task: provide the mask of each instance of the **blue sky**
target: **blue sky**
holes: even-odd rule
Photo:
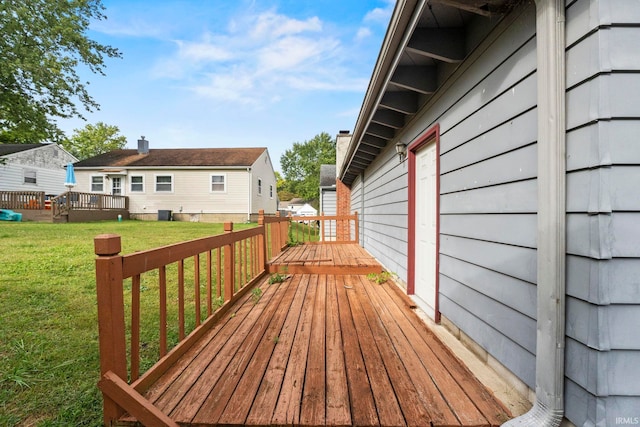
[[[280,156],[296,142],[303,142],[323,131],[335,136],[339,130],[353,130],[394,4],[394,0],[238,0],[160,1],[103,0],[108,19],[93,23],[90,38],[117,48],[123,53],[123,59],[107,59],[106,76],[82,74],[89,82],[89,92],[101,106],[100,111],[86,114],[87,122],[76,120],[59,121],[60,127],[70,136],[75,129],[100,121],[118,126],[132,149],[141,135],[145,135],[152,148],[176,148],[267,146],[274,165],[279,170]]]

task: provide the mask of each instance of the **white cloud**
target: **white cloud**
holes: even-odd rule
[[[355,39],[358,41],[363,40],[370,37],[372,33],[371,29],[367,27],[360,27],[357,32],[356,35]]]
[[[293,19],[277,13],[270,11],[261,14],[255,17],[252,30],[250,34],[254,38],[278,38],[278,37],[307,32],[320,32],[322,29],[322,23],[318,17],[312,17],[304,21]]]
[[[271,11],[258,14],[245,14],[229,20],[225,29],[216,33],[204,33],[197,41],[179,40],[175,42],[176,49],[171,56],[158,60],[152,74],[156,77],[185,80],[184,84],[201,97],[254,105],[261,105],[278,102],[287,89],[298,91],[364,91],[367,82],[359,76],[352,76],[353,72],[340,64],[349,59],[347,46],[324,28],[323,22],[316,16],[302,21]]]
[[[209,40],[192,43],[179,40],[175,42],[178,46],[178,56],[185,60],[191,60],[197,62],[213,61],[211,62],[230,60],[234,55],[224,47],[213,43]]]
[[[380,8],[375,8],[367,13],[364,18],[364,22],[372,22],[384,24],[386,25],[389,21],[391,15],[395,4],[395,0],[386,0],[386,4],[385,7]]]

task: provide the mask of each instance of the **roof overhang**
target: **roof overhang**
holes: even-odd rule
[[[346,154],[338,175],[343,183],[350,186],[356,177],[369,166],[376,157],[401,131],[435,94],[445,81],[510,9],[522,0],[398,0],[383,42]]]

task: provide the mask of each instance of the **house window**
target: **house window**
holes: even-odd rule
[[[37,184],[37,178],[36,171],[34,170],[24,170],[23,180],[24,184]]]
[[[155,192],[173,192],[173,175],[155,175]]]
[[[102,176],[92,176],[91,179],[91,192],[103,192],[104,190],[104,177]]]
[[[270,185],[269,188],[270,198],[273,198],[273,185]]]
[[[258,179],[258,195],[261,195],[262,193],[262,180],[260,179]]]
[[[211,192],[225,192],[226,190],[226,177],[225,175],[221,175],[217,174],[219,175],[211,175]]]
[[[142,176],[131,176],[130,179],[130,191],[133,192],[144,192],[144,177]]]

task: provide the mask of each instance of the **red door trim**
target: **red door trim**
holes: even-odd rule
[[[407,147],[409,164],[408,179],[408,272],[407,294],[411,295],[415,294],[415,270],[416,262],[415,258],[416,248],[416,229],[415,225],[416,215],[416,153],[422,148],[435,140],[436,156],[436,268],[435,287],[436,291],[435,300],[435,322],[440,323],[439,298],[439,271],[440,223],[439,201],[440,187],[440,132],[439,125],[436,124],[421,135]]]

